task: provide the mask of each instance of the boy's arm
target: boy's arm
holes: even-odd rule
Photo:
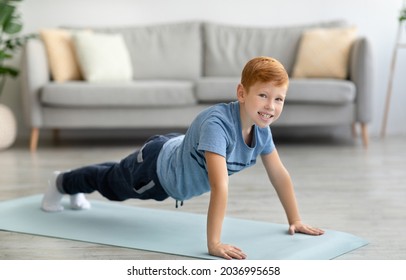
[[[316,228],[311,227],[302,223],[297,204],[292,181],[290,176],[280,159],[276,148],[272,153],[262,156],[262,160],[266,170],[269,178],[277,193],[286,213],[290,227],[289,228],[289,233],[294,234],[295,232],[299,232],[312,235],[319,235],[324,233],[324,231]]]
[[[228,194],[228,175],[226,162],[225,158],[217,154],[205,151],[205,156],[207,167],[209,181],[211,189],[209,206],[207,220],[207,244],[209,252],[212,255],[229,259],[243,259],[247,257],[240,249],[234,246],[221,243],[221,236],[222,226],[226,211]]]

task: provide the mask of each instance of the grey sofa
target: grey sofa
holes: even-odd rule
[[[162,25],[104,28],[95,29],[99,32],[123,34],[131,59],[133,70],[133,79],[129,82],[103,82],[73,81],[57,83],[52,80],[43,41],[31,39],[25,47],[22,60],[22,100],[27,123],[32,130],[30,147],[33,152],[37,149],[39,133],[41,129],[132,129],[186,127],[201,110],[215,103],[235,100],[235,94],[241,71],[245,63],[254,56],[262,55],[275,57],[283,63],[289,74],[292,73],[301,36],[304,31],[316,27],[337,27],[346,23],[334,22],[282,27],[259,27],[237,26],[203,22],[183,22]],[[306,79],[291,79],[284,111],[281,117],[274,125],[281,126],[331,126],[347,124],[354,126],[361,123],[363,144],[367,146],[368,140],[367,125],[371,118],[371,51],[367,38],[358,37],[351,47],[349,66],[349,75],[347,79],[310,78]]]

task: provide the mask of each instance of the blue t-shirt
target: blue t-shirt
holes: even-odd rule
[[[271,153],[275,148],[270,128],[260,128],[254,125],[252,143],[251,147],[246,144],[243,139],[240,117],[240,109],[239,102],[235,101],[227,104],[219,104],[211,107],[201,112],[192,123],[185,135],[179,136],[172,139],[165,143],[159,155],[157,165],[157,173],[161,184],[169,196],[177,200],[186,200],[204,193],[210,191],[210,188],[204,153],[207,151],[214,152],[226,158],[228,173],[230,175],[255,164],[258,156]]]

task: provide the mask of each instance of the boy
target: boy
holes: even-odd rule
[[[245,259],[246,255],[241,249],[221,242],[222,225],[226,212],[228,189],[228,176],[254,164],[260,154],[270,180],[275,189],[287,215],[290,235],[299,232],[312,235],[322,235],[324,231],[306,225],[301,222],[291,179],[281,161],[274,145],[269,125],[279,118],[282,111],[289,81],[288,75],[281,63],[271,57],[256,57],[249,61],[242,71],[241,82],[237,88],[237,101],[226,104],[218,104],[200,113],[193,122],[185,135],[172,134],[150,138],[141,149],[128,156],[118,163],[106,163],[88,166],[64,173],[55,173],[44,196],[41,208],[45,211],[59,211],[64,210],[60,202],[64,194],[70,194],[72,209],[87,209],[91,206],[82,193],[90,193],[96,190],[110,200],[121,201],[131,198],[163,200],[170,197],[182,202],[193,197],[210,191],[210,199],[207,218],[207,244],[209,254],[227,259]]]

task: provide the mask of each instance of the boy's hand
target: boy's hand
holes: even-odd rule
[[[244,254],[242,250],[234,246],[220,243],[209,247],[209,254],[215,256],[224,258],[229,260],[234,259],[246,259],[247,256]]]
[[[297,221],[290,225],[289,230],[289,234],[293,235],[295,233],[302,233],[312,235],[320,235],[324,234],[324,231],[320,229],[309,226],[308,225],[304,225],[301,221]]]

